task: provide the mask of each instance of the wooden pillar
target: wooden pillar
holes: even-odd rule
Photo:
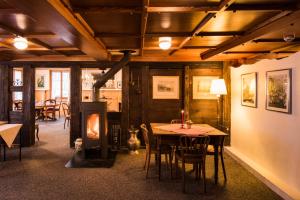
[[[150,125],[149,122],[148,111],[148,107],[149,101],[148,103],[149,95],[149,66],[143,66],[142,69],[141,85],[142,93],[141,97],[142,99],[142,123],[145,123],[146,125]]]
[[[0,66],[0,104],[0,120],[3,121],[8,121],[9,117],[9,107],[8,103],[9,103],[8,97],[10,96],[9,93],[9,70],[8,66]]]
[[[224,129],[229,135],[226,140],[226,144],[230,144],[230,135],[231,117],[231,71],[230,66],[228,62],[224,62],[223,65],[223,78],[224,78],[227,89],[227,96],[226,94],[223,98],[223,115]]]
[[[70,96],[70,109],[71,113],[70,128],[70,147],[74,147],[74,141],[79,137],[81,137],[81,111],[80,107],[82,95],[81,92],[81,70],[80,66],[72,66],[71,69],[71,79],[70,83],[71,87]]]
[[[127,131],[129,127],[129,86],[129,70],[130,72],[129,66],[124,66],[122,70],[122,110],[121,131],[121,144],[122,146],[126,146],[128,137],[128,131]]]
[[[22,135],[23,146],[29,146],[34,145],[35,141],[35,71],[34,67],[30,66],[24,66],[23,69],[23,117],[23,126],[22,131],[23,129]]]
[[[189,66],[185,66],[184,69],[184,100],[183,98],[184,103],[185,119],[188,120],[190,119],[190,114],[189,116],[190,110],[190,104],[191,90],[192,88],[190,86],[191,82],[190,79],[190,68]]]

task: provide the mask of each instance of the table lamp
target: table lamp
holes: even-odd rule
[[[219,127],[220,119],[220,101],[221,95],[226,95],[227,93],[226,87],[224,79],[215,79],[217,80],[212,80],[210,91],[210,94],[214,94],[218,97],[217,104],[217,124]]]

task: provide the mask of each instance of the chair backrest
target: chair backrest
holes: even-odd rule
[[[63,112],[65,117],[70,114],[70,112],[69,105],[66,103],[62,103]]]
[[[55,107],[56,103],[56,100],[54,99],[49,99],[45,100],[45,103],[43,103],[47,106],[48,105],[54,105]]]
[[[194,136],[184,135],[180,137],[180,144],[179,149],[180,153],[183,158],[186,157],[200,158],[204,156],[205,158],[207,150],[207,149],[209,142],[209,137],[205,135],[198,136]]]
[[[143,125],[140,125],[140,127],[142,131],[143,136],[146,146],[151,145],[150,142],[149,132],[145,124],[141,124]]]
[[[15,101],[14,103],[16,110],[23,110],[23,105],[22,101]]]
[[[182,122],[182,120],[180,119],[172,119],[170,123],[173,124],[181,124]]]

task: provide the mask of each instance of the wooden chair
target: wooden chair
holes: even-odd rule
[[[182,122],[182,120],[180,119],[172,119],[170,123],[173,124],[181,124]]]
[[[65,130],[66,121],[68,126],[70,125],[70,120],[71,118],[69,106],[67,103],[62,103],[63,113],[65,117],[64,124],[64,128]]]
[[[153,144],[152,139],[152,138],[145,124],[143,124],[140,126],[142,131],[146,147],[146,155],[144,165],[144,169],[146,169],[146,178],[148,178],[149,166],[150,166],[151,154],[154,154],[156,157],[156,159],[158,154],[157,147]],[[171,147],[167,145],[163,145],[161,148],[161,154],[165,154],[166,162],[167,163],[168,163],[167,160],[168,155],[169,155],[171,174],[172,177],[172,149]]]
[[[180,145],[176,151],[175,157],[176,173],[178,170],[178,161],[179,159],[182,163],[182,177],[183,181],[182,184],[182,191],[185,192],[185,178],[186,180],[185,165],[186,163],[195,165],[196,179],[200,179],[201,173],[202,171],[203,185],[203,189],[205,193],[206,191],[206,183],[205,166],[205,162],[208,144],[209,144],[209,137],[204,135],[200,136],[189,136],[183,135],[185,136],[181,136],[179,141]]]
[[[45,101],[44,106],[44,115],[46,120],[47,118],[50,119],[55,120],[56,118],[55,112],[56,112],[55,108],[56,104],[56,100],[52,99],[49,99]],[[51,114],[51,117],[49,117],[49,114]]]
[[[17,111],[22,111],[23,109],[23,102],[20,100],[14,102],[15,108]]]
[[[225,136],[224,136],[220,139],[219,143],[220,141],[219,146],[220,148],[218,149],[218,153],[220,156],[221,161],[222,165],[222,168],[225,181],[227,180],[226,171],[225,169],[224,158],[223,154],[224,150],[224,146]],[[211,145],[209,145],[207,151],[207,155],[212,156],[214,156],[214,147]]]

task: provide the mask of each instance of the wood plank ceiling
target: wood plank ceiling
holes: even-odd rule
[[[238,63],[253,62],[265,58],[282,58],[300,50],[300,5],[297,0],[175,0],[171,1],[163,0],[58,0],[0,0],[0,60],[60,61],[61,60],[119,60],[121,56],[119,50],[131,49],[136,51],[131,60],[148,62],[155,61],[193,61],[212,60],[217,61],[224,60]],[[23,51],[17,50],[13,47],[13,40],[15,36],[27,37],[30,47]],[[172,37],[172,47],[168,50],[160,50],[159,45],[159,38],[165,36]],[[295,34],[295,39],[291,42],[286,42],[282,39],[284,34]]]

